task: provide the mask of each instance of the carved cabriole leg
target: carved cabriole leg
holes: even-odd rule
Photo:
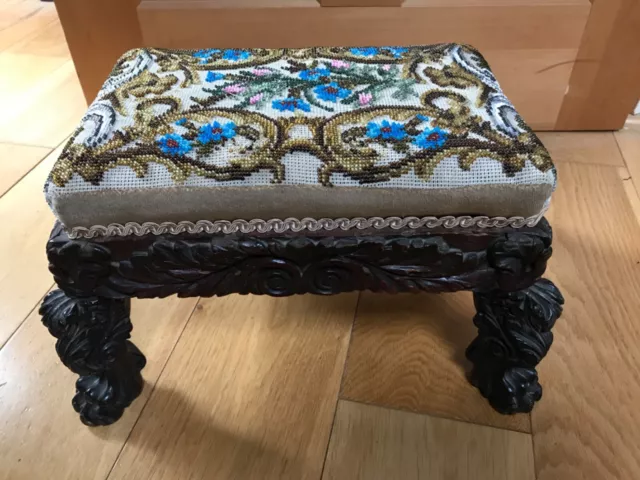
[[[477,312],[473,323],[478,327],[479,335],[467,349],[466,356],[474,365],[470,380],[490,402],[495,409],[502,413],[531,412],[535,402],[541,398],[542,392],[535,367],[547,353],[553,341],[552,327],[562,311],[563,298],[556,286],[549,280],[540,279],[531,286],[522,290],[513,292],[494,291],[487,293],[474,293],[474,300]]]
[[[561,313],[564,300],[559,291],[551,281],[539,278],[543,275],[552,252],[551,244],[552,238],[550,226],[543,224],[547,235],[532,235],[526,232],[510,232],[495,239],[487,250],[487,262],[496,274],[493,288],[475,288],[474,299],[477,313],[474,319],[479,335],[467,349],[466,356],[473,364],[470,380],[490,402],[495,409],[502,413],[529,412],[542,394],[535,367],[547,353],[553,340],[552,327]]]
[[[132,326],[129,317],[130,301],[126,299],[109,299],[97,297],[70,297],[61,290],[55,290],[47,295],[40,309],[43,322],[53,336],[57,337],[56,350],[63,363],[71,370],[80,375],[76,385],[76,394],[72,401],[74,409],[78,412],[83,423],[90,426],[111,424],[120,418],[123,412],[142,391],[143,381],[140,372],[145,365],[146,360],[134,344],[129,341]]]

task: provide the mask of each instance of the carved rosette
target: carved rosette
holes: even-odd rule
[[[542,392],[535,367],[547,353],[553,341],[552,327],[562,312],[563,298],[556,286],[549,280],[541,279],[522,291],[506,292],[474,293],[474,299],[477,312],[473,322],[478,328],[478,336],[467,349],[466,356],[475,365],[471,374],[471,381],[490,402],[495,409],[502,413],[530,412],[535,402],[541,398]]]
[[[551,232],[549,227],[549,237],[534,236],[517,232],[507,234],[497,239],[488,250],[487,255],[489,264],[497,273],[496,278],[498,289],[505,291],[513,291],[522,289],[531,284],[530,278],[540,278],[546,269],[547,260],[552,256],[551,237]]]

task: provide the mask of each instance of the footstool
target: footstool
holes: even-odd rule
[[[46,198],[58,220],[46,247],[51,271],[59,288],[46,296],[40,310],[63,364],[79,375],[73,405],[86,425],[113,424],[142,391],[145,356],[131,343],[130,298],[210,296],[235,293],[280,296],[309,293],[326,295],[358,290],[392,293],[474,291],[478,336],[465,352],[473,365],[470,380],[500,413],[529,412],[542,393],[535,368],[553,343],[551,329],[561,313],[563,299],[555,285],[541,277],[551,254],[552,231],[543,215],[557,180],[549,153],[507,100],[484,58],[471,47],[453,44],[426,46],[283,49],[206,49],[195,51],[140,49],[128,52],[119,61],[54,166],[45,185]]]

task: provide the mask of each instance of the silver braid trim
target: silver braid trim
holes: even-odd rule
[[[148,222],[143,223],[129,222],[124,225],[115,223],[107,226],[75,227],[67,231],[71,239],[116,236],[120,237],[134,235],[138,236],[172,234],[196,234],[205,233],[209,234],[256,233],[276,233],[308,231],[313,232],[318,231],[380,229],[390,228],[396,230],[445,227],[480,228],[511,227],[515,228],[530,227],[536,225],[545,211],[529,218],[519,217],[502,217],[472,216],[416,217],[372,217],[368,218],[360,217],[351,219],[345,218],[332,219],[328,218],[315,219],[309,218],[298,219],[294,218],[264,220],[260,219],[227,221],[223,220],[213,221],[203,220],[195,222],[183,221],[177,223],[169,222],[158,223]]]

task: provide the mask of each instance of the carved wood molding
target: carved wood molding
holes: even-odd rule
[[[511,291],[526,288],[542,275],[551,252],[551,230],[544,218],[537,226],[516,231],[512,229],[456,230],[449,232],[422,232],[409,235],[387,234],[328,236],[166,235],[96,241],[70,239],[59,225],[55,228],[47,245],[50,268],[60,288],[71,295],[116,298],[134,297],[147,298],[177,294],[182,297],[224,295],[234,293],[282,296],[305,293],[332,294],[357,290],[396,292],[473,290],[478,291],[502,290]]]

